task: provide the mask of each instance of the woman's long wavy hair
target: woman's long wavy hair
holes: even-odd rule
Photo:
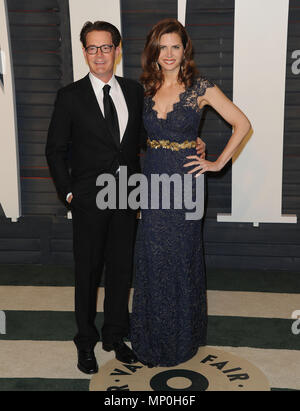
[[[142,56],[142,67],[143,71],[140,79],[145,88],[145,95],[153,97],[162,85],[164,80],[164,75],[157,62],[160,54],[160,40],[162,35],[169,33],[175,33],[180,36],[184,49],[184,58],[178,74],[178,82],[185,85],[185,88],[192,86],[195,78],[198,74],[195,63],[193,59],[193,49],[191,40],[182,24],[176,19],[169,18],[160,21],[153,27],[147,37],[146,42]]]

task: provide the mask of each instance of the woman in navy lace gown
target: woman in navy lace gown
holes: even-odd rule
[[[142,59],[143,71],[141,79],[145,88],[144,123],[148,138],[143,173],[147,178],[150,187],[150,181],[154,174],[179,175],[184,179],[184,174],[191,173],[193,199],[203,205],[203,190],[201,198],[197,198],[197,185],[203,183],[205,171],[217,172],[228,162],[250,129],[250,124],[245,116],[211,81],[198,75],[192,57],[192,44],[185,29],[176,19],[166,19],[156,24],[148,35]],[[183,201],[183,208],[174,207],[174,198],[179,196],[183,200],[184,191],[178,194],[171,183],[171,201],[169,209],[165,209],[160,198],[159,207],[151,210],[151,198],[154,192],[149,189],[148,196],[148,209],[142,209],[142,217],[138,229],[135,253],[135,279],[132,315],[131,316],[131,340],[133,349],[141,362],[150,366],[174,366],[190,359],[197,353],[199,346],[206,345],[207,313],[206,282],[202,243],[202,212],[198,219],[186,219],[187,209]],[[203,106],[208,103],[226,119],[234,127],[234,131],[222,153],[214,163],[196,155],[196,140]],[[166,194],[160,189],[161,198]]]

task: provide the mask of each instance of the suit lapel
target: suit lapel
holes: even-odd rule
[[[82,79],[81,87],[80,90],[87,113],[87,121],[89,121],[89,126],[94,128],[95,132],[104,143],[109,146],[115,148],[119,148],[114,141],[113,137],[110,132],[98,103],[97,99],[90,80],[88,75]]]

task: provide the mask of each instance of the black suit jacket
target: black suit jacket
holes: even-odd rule
[[[71,191],[74,195],[96,189],[96,178],[103,173],[110,173],[114,174],[120,165],[127,165],[129,175],[140,172],[139,154],[141,146],[145,146],[145,132],[143,127],[142,116],[144,90],[138,82],[116,76],[123,92],[128,109],[128,121],[126,129],[120,144],[114,142],[101,111],[88,75],[86,77],[63,88],[58,91],[54,110],[49,129],[46,150],[46,155],[51,174],[60,198],[66,205],[66,196]]]

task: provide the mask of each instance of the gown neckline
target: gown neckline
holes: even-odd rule
[[[153,99],[153,97],[150,97],[151,107],[151,108],[155,115],[157,119],[157,120],[164,121],[168,120],[168,116],[173,113],[176,109],[177,105],[181,103],[183,96],[187,91],[188,90],[187,88],[180,93],[179,92],[178,98],[179,100],[174,102],[172,106],[172,109],[166,113],[166,117],[165,118],[161,117],[158,117],[159,113],[154,107],[156,103]]]

